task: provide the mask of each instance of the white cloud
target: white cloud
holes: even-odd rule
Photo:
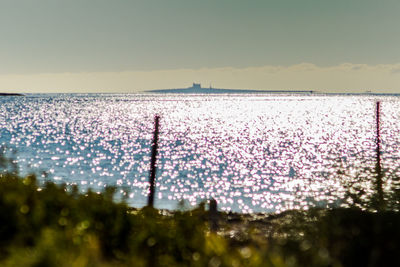
[[[314,90],[324,92],[363,92],[367,90],[375,92],[400,93],[400,64],[372,65],[345,63],[337,66],[323,67],[308,63],[304,63],[286,67],[282,66],[268,66],[241,68],[234,68],[230,67],[219,68],[183,69],[146,71],[106,72],[76,73],[51,73],[24,75],[0,75],[0,92],[46,93],[53,92],[123,92],[123,93],[144,91],[149,89],[182,88],[190,86],[192,82],[199,82],[206,86],[212,85],[217,88],[260,89],[283,90]]]

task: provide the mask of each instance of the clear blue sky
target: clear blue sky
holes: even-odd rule
[[[322,67],[336,66],[344,63],[373,65],[400,63],[400,0],[392,0],[213,0],[67,0],[0,0],[0,75],[54,73],[143,71],[229,67],[242,68],[266,66],[290,66],[303,63],[310,63]]]

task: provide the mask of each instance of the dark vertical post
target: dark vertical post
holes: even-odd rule
[[[148,199],[148,206],[153,207],[154,202],[155,188],[156,165],[156,164],[158,145],[159,125],[159,116],[155,115],[155,125],[153,137],[152,146],[151,162],[150,171],[150,175],[149,179],[150,183],[150,193]]]
[[[218,217],[217,202],[215,199],[211,199],[209,205],[209,217],[210,229],[212,232],[216,232],[218,229]]]
[[[379,100],[376,104],[376,130],[377,134],[376,139],[376,172],[377,178],[376,182],[378,198],[378,209],[381,210],[384,208],[383,186],[383,182],[382,180],[383,176],[381,166],[381,161],[380,140],[380,104]]]

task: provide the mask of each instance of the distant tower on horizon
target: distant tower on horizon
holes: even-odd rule
[[[193,84],[192,88],[195,89],[201,89],[201,84],[199,83],[193,83]]]

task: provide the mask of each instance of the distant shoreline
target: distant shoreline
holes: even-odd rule
[[[25,96],[23,94],[15,93],[0,93],[0,96]]]
[[[284,93],[293,94],[313,94],[316,92],[312,91],[298,91],[292,90],[294,91],[274,90],[264,90],[230,89],[214,89],[202,88],[202,91],[192,91],[185,89],[167,89],[155,90],[145,91],[145,93],[155,93],[176,94],[243,94],[250,93],[263,94],[267,93],[280,94]]]
[[[207,88],[201,87],[201,84],[197,83],[193,83],[191,87],[186,88],[168,89],[161,89],[145,91],[148,93],[178,93],[201,94],[222,94],[231,93],[229,94],[235,93],[239,94],[248,93],[285,93],[306,94],[311,94],[315,92],[311,90],[287,90],[289,91],[283,90],[265,90],[243,89],[229,89],[215,88],[211,87]]]

